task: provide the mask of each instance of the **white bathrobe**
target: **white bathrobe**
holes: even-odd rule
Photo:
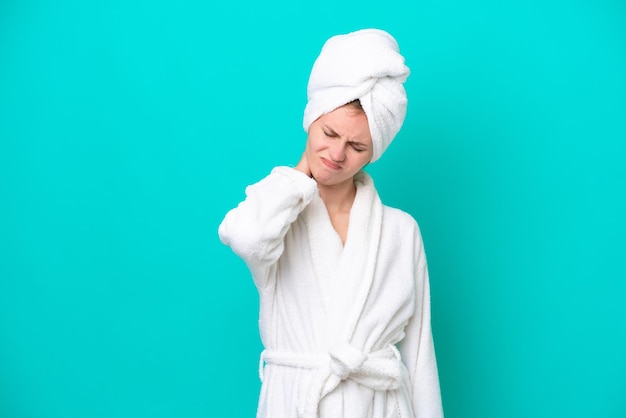
[[[355,179],[357,193],[351,211],[345,247],[333,227],[314,180],[290,167],[276,167],[266,178],[246,189],[246,199],[228,213],[219,228],[220,239],[247,263],[260,295],[260,331],[265,350],[261,356],[260,374],[263,381],[257,414],[257,418],[396,418],[434,418],[443,416],[430,321],[429,283],[425,256],[419,229],[413,218],[404,212],[382,205],[370,177],[362,171]]]

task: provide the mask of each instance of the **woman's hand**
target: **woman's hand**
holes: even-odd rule
[[[295,169],[300,171],[304,173],[309,177],[313,177],[311,171],[309,167],[308,161],[306,156],[306,152],[305,151],[302,155],[300,162],[294,167]]]

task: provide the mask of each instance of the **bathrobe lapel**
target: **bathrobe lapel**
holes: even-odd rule
[[[364,172],[360,172],[355,178],[357,193],[351,211],[347,238],[340,261],[340,265],[335,278],[337,285],[334,291],[330,312],[331,318],[335,318],[333,329],[333,344],[352,342],[357,326],[371,289],[375,274],[375,269],[378,257],[382,220],[383,207],[370,176]]]
[[[316,196],[308,206],[304,216],[308,232],[312,263],[325,310],[328,333],[325,337],[327,347],[351,341],[372,285],[378,253],[382,221],[383,207],[370,176],[364,172],[360,172],[355,178],[357,192],[351,211],[346,243],[343,247],[339,236],[333,228],[326,208],[320,197]]]
[[[332,297],[333,289],[336,283],[336,273],[343,250],[343,247],[339,236],[333,228],[325,205],[320,196],[316,194],[303,213],[305,223],[309,242],[311,262],[313,266],[315,282],[321,299],[321,304],[325,314],[325,318],[316,318],[316,320],[322,320],[326,323],[328,322]],[[325,344],[322,345],[327,347],[327,335],[323,335],[323,339]],[[323,326],[324,331],[328,332],[328,326]]]

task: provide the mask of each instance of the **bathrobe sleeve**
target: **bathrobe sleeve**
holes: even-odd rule
[[[246,197],[238,206],[227,213],[218,230],[219,237],[224,244],[230,246],[233,251],[244,260],[250,269],[258,286],[264,286],[265,275],[261,273],[275,263],[283,253],[284,247],[284,238],[290,226],[302,211],[310,202],[317,190],[316,181],[301,172],[290,167],[282,166],[274,168],[270,174],[260,181],[247,187],[245,191]]]
[[[443,412],[438,374],[431,325],[429,280],[426,259],[420,234],[416,223],[415,261],[416,265],[415,290],[416,300],[414,313],[405,329],[405,337],[398,345],[403,360],[408,369],[412,390],[412,400],[415,418],[443,418]]]

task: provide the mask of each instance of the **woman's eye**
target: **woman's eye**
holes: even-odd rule
[[[364,151],[365,151],[365,149],[360,147],[356,145],[352,145],[352,147],[355,151],[360,153]]]

